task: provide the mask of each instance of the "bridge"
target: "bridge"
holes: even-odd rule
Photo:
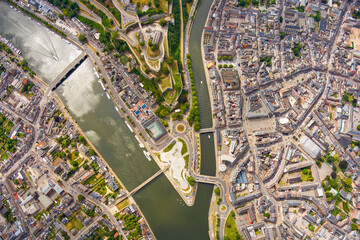
[[[122,201],[126,198],[130,196],[132,196],[141,189],[156,178],[166,171],[170,168],[170,165],[169,165],[162,169],[161,169],[150,177],[135,188],[132,191],[118,199],[114,204],[115,205],[119,204]]]
[[[212,128],[205,128],[201,129],[197,132],[200,133],[207,133],[214,132],[218,129]]]
[[[82,52],[78,57],[61,72],[54,81],[52,81],[50,85],[48,87],[45,94],[44,94],[45,96],[49,94],[50,91],[53,91],[57,89],[64,80],[68,77],[72,70],[74,70],[87,58],[87,54],[84,52]]]
[[[167,166],[163,169],[161,169],[157,172],[142,183],[132,190],[132,191],[128,194],[132,196],[133,195],[138,191],[144,187],[146,185],[152,181],[164,172],[168,170],[170,167],[170,165]]]

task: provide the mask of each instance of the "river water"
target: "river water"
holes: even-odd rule
[[[10,8],[10,6],[7,2],[0,1],[0,35],[7,38],[9,40],[22,52],[22,56],[28,63],[31,69],[35,70],[38,76],[44,80],[48,84],[53,80],[74,60],[81,54],[81,51],[76,49],[75,46],[66,43],[62,38],[28,17]]]
[[[113,104],[107,97],[97,80],[90,61],[86,60],[56,91],[73,117],[124,184],[126,188],[130,191],[157,171],[158,167],[154,161],[149,162],[144,155],[135,138],[115,109]],[[187,207],[165,176],[162,175],[137,192],[134,197],[148,221],[157,238],[161,240],[181,240],[188,239],[201,240],[209,239],[208,230],[208,211],[213,185],[200,184],[198,189],[195,203],[193,207]],[[56,35],[49,32],[43,27],[36,24],[18,12],[10,9],[8,4],[0,1],[0,34],[13,41],[14,45],[22,51],[22,56],[27,60],[34,71],[49,84],[58,74],[80,54],[75,48]],[[205,18],[199,21],[197,16],[193,29],[201,32],[204,25]],[[199,13],[208,11],[211,1],[204,1],[200,6]],[[214,171],[213,165],[204,166],[210,172]],[[44,39],[51,39],[52,44],[46,43]],[[53,54],[56,50],[58,60],[54,59]],[[190,44],[190,48],[195,44],[200,45],[200,40],[196,43]],[[29,32],[25,30],[31,27],[35,27]],[[199,100],[199,106],[203,106]]]
[[[198,100],[198,104],[200,111],[200,122],[201,128],[212,128],[212,117],[211,106],[206,79],[201,51],[201,39],[203,30],[212,2],[213,1],[207,0],[199,0],[201,2],[196,15],[191,32],[190,39],[189,49],[191,56],[192,64],[194,79],[194,84],[196,88],[196,95]]]
[[[212,128],[212,114],[208,88],[206,79],[201,51],[201,39],[203,30],[212,2],[208,0],[202,0],[195,19],[193,25],[190,37],[190,41],[189,48],[191,56],[194,79],[194,84],[196,88],[196,94],[200,111],[200,122],[201,128]],[[214,139],[215,135],[212,133],[200,134],[201,150],[201,174],[215,176],[216,165]]]

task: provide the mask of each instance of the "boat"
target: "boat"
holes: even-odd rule
[[[106,90],[101,80],[99,80],[99,84],[100,82],[101,86],[105,92],[105,90]],[[109,99],[110,99],[110,98],[109,97]]]
[[[135,135],[136,140],[139,142],[139,146],[142,148],[144,148],[144,146],[138,137],[138,136]]]
[[[149,161],[151,161],[150,154],[150,153],[144,150],[143,152],[146,157]]]
[[[122,119],[122,116],[120,111],[116,106],[115,108],[116,110],[119,114]]]
[[[109,100],[110,100],[110,97],[108,93],[106,91],[106,95]]]
[[[94,73],[97,77],[99,81],[100,82],[101,82],[100,78],[98,74],[98,73],[95,68],[93,68],[94,72]]]
[[[127,122],[125,122],[127,127],[128,127],[131,132],[133,132],[132,128],[131,127]]]

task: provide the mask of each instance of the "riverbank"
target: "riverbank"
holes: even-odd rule
[[[112,103],[106,96],[99,83],[98,84],[90,64],[85,64],[90,66],[75,71],[60,87],[57,93],[66,108],[92,143],[105,159],[122,182],[130,191],[157,171],[157,164],[153,161],[148,161],[134,136],[127,127],[125,123],[119,116]],[[198,193],[193,207],[189,208],[176,191],[166,176],[161,174],[160,176],[139,191],[133,196],[154,233],[157,239],[165,240],[169,239],[176,240],[191,239],[204,240],[209,239],[208,232],[208,210],[213,186],[206,184],[198,184]],[[12,25],[10,20],[16,18],[18,27],[14,26],[10,34],[18,39],[17,45],[21,47],[24,40],[28,43],[25,48],[21,49],[26,59],[31,62],[34,57],[38,64],[34,65],[34,71],[39,72],[46,66],[47,71],[38,76],[48,83],[56,77],[57,72],[47,67],[49,62],[61,70],[63,66],[51,61],[51,55],[47,56],[38,54],[46,49],[39,44],[34,43],[34,36],[44,37],[48,42],[47,31],[39,31],[38,26],[41,24],[32,24],[30,32],[25,32],[30,35],[26,37],[21,27],[29,25],[28,18],[19,18],[19,11],[11,11],[12,15],[1,14],[5,20],[0,22],[0,32],[2,33]],[[61,53],[60,58],[65,63],[71,62],[71,58],[64,59],[64,51],[69,45],[64,40],[55,42],[55,49]],[[52,41],[53,34],[49,34]]]
[[[55,92],[53,93],[55,97],[53,99],[55,102],[57,106],[67,119],[71,121],[73,125],[77,130],[85,139],[90,146],[95,152],[100,159],[105,163],[109,171],[116,179],[119,183],[121,187],[129,196],[128,199],[136,206],[144,220],[148,226],[151,232],[155,239],[157,239],[156,238],[150,226],[140,208],[135,201],[132,196],[129,195],[129,192],[126,188],[122,182],[109,165],[90,140],[87,136],[79,126],[76,121],[71,115],[66,108],[64,104],[56,93]]]
[[[208,92],[209,97],[210,101],[210,105],[211,113],[213,112],[213,97],[211,84],[209,74],[207,67],[205,63],[206,63],[204,51],[204,29],[202,29],[201,42],[201,55],[206,81]],[[205,23],[204,27],[205,26],[209,18],[210,11],[207,16]],[[211,117],[212,126],[214,126],[214,123],[212,113],[211,115],[212,119]],[[210,8],[212,7],[214,3],[213,3]],[[202,84],[202,81],[201,82]]]
[[[139,139],[140,142],[150,154],[153,159],[160,169],[162,169],[166,168],[165,164],[163,164],[146,141],[145,142],[143,138],[136,129],[137,128],[133,129],[132,125],[127,116],[123,111],[118,111],[119,114],[130,127],[135,136]],[[163,172],[171,184],[178,193],[183,200],[188,206],[192,206],[194,204],[196,195],[191,195],[193,196],[192,198],[188,198],[180,188],[179,183],[171,176],[169,171],[167,170]],[[124,102],[123,102],[121,98],[120,99],[120,104],[117,102],[111,91],[110,92],[108,88],[105,88],[105,90],[109,95],[112,102],[119,110],[128,108]]]

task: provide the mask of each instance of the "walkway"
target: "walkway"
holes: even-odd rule
[[[200,133],[207,133],[214,132],[217,130],[214,128],[205,128],[201,129],[197,132]]]
[[[142,183],[132,190],[132,191],[128,194],[132,196],[133,195],[138,191],[144,187],[146,185],[152,181],[164,172],[168,170],[170,167],[170,165],[169,165],[163,169],[159,169],[159,171],[157,172]]]
[[[130,192],[127,194],[118,199],[114,204],[115,205],[119,204],[121,202],[126,198],[130,196],[132,196],[141,189],[156,178],[166,171],[170,168],[170,164],[163,169],[159,169],[159,171],[154,174],[146,180],[140,184]]]

